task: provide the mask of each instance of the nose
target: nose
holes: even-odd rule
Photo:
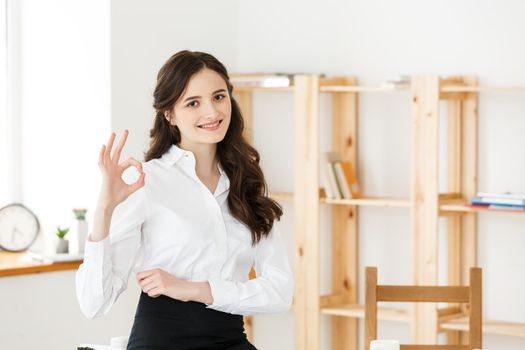
[[[218,110],[217,108],[212,101],[209,101],[205,103],[203,107],[203,112],[207,118],[214,119],[218,116]]]

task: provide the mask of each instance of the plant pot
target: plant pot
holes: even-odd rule
[[[55,253],[60,254],[64,253],[68,253],[69,247],[69,241],[65,239],[61,239],[57,237],[55,240]]]

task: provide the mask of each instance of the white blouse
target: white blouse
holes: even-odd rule
[[[76,272],[76,294],[82,312],[88,319],[105,315],[126,288],[131,270],[134,275],[141,271],[157,268],[162,269],[178,278],[190,281],[209,281],[214,302],[208,308],[235,314],[247,315],[282,312],[290,309],[294,291],[293,276],[284,244],[275,223],[269,236],[262,239],[255,247],[251,247],[251,235],[247,226],[236,219],[230,213],[227,202],[230,184],[227,175],[219,163],[220,178],[214,194],[207,188],[196,175],[194,153],[173,145],[161,158],[142,163],[143,170],[146,174],[144,186],[132,194],[115,208],[111,221],[108,237],[98,242],[91,241],[89,236],[85,243],[84,260]],[[133,166],[124,172],[123,177],[128,184],[138,178],[138,171]],[[256,279],[249,280],[248,275],[252,265],[256,272]]]

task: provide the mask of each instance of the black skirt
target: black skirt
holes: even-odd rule
[[[184,302],[162,295],[156,298],[151,297],[142,290],[128,342],[127,350],[145,349],[150,350],[188,350],[192,349],[215,350],[257,350],[248,340],[244,331],[243,316],[222,312],[207,308],[205,304],[193,301]]]

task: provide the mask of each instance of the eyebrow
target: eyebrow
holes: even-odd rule
[[[185,102],[189,100],[201,98],[201,96],[189,96],[191,97],[187,97],[183,102]],[[219,92],[226,92],[226,90],[224,89],[220,89],[216,91],[211,95],[213,95]]]

